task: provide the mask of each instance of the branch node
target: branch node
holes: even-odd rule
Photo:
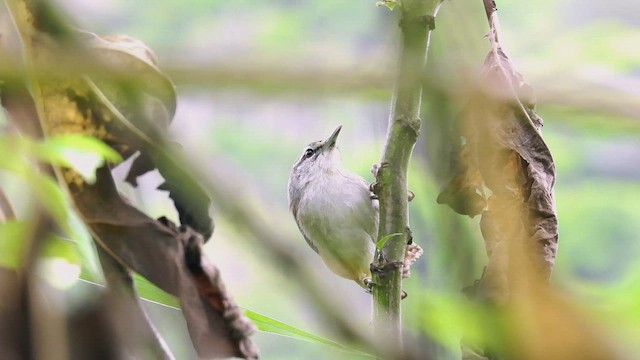
[[[402,124],[402,126],[411,130],[414,134],[413,134],[416,138],[418,137],[420,132],[421,118],[418,116],[401,116],[394,119],[394,122],[398,122]]]
[[[380,278],[384,278],[390,273],[398,269],[402,269],[404,266],[404,261],[401,260],[388,262],[382,258],[382,261],[377,262],[370,265],[370,269],[372,273],[377,273]]]
[[[425,28],[430,31],[435,29],[435,17],[431,15],[422,15],[424,16],[411,17],[407,16],[402,18],[399,22],[399,27],[403,29],[411,28],[413,26]]]
[[[407,241],[407,245],[411,245],[413,242],[413,235],[412,231],[408,225],[407,227],[406,225],[405,230]]]

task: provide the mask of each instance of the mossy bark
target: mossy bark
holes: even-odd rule
[[[392,237],[376,255],[373,265],[373,280],[376,285],[373,289],[374,305],[374,331],[376,338],[386,341],[400,349],[402,345],[401,315],[402,269],[406,246],[409,239],[408,194],[407,174],[409,161],[420,131],[420,110],[424,69],[430,33],[434,28],[434,18],[440,4],[440,0],[404,0],[399,8],[401,37],[397,75],[391,108],[387,138],[380,166],[376,175],[377,190],[380,206],[379,238],[398,232],[404,235]]]

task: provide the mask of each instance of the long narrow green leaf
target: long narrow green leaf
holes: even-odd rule
[[[134,279],[139,296],[144,299],[153,302],[178,309],[180,307],[178,299],[174,296],[162,290],[146,279],[138,274],[134,274]]]
[[[258,313],[245,308],[244,310],[246,315],[257,325],[259,330],[265,332],[288,337],[296,339],[330,346],[339,350],[350,353],[367,357],[376,358],[372,355],[352,348],[334,341],[305,331],[280,321]]]
[[[361,356],[374,358],[375,356],[323,337],[300,329],[280,321],[245,308],[243,308],[246,315],[249,318],[257,325],[259,331],[287,337],[295,339],[328,346],[332,347],[341,351]],[[136,283],[136,287],[141,298],[147,301],[167,306],[172,308],[179,309],[179,303],[176,298],[160,289],[143,277],[135,273],[134,278]],[[93,278],[89,274],[83,273],[80,278],[86,282],[101,285]]]
[[[403,234],[401,233],[393,233],[387,235],[382,238],[376,243],[376,247],[378,250],[382,250],[387,241],[396,236],[399,236]]]

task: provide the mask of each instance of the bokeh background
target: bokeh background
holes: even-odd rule
[[[179,97],[177,114],[171,127],[172,137],[182,145],[194,165],[206,172],[229,171],[247,181],[237,197],[251,197],[256,207],[268,215],[273,225],[286,229],[298,240],[289,246],[326,280],[326,291],[338,300],[361,326],[368,327],[371,310],[370,297],[354,284],[331,274],[299,235],[287,207],[286,187],[290,168],[307,143],[326,137],[339,123],[344,126],[338,143],[346,166],[371,181],[370,167],[380,158],[386,132],[398,36],[397,15],[371,0],[173,1],[165,0],[109,1],[56,0],[80,28],[100,34],[125,34],[141,39],[155,51],[162,69],[175,81]],[[559,250],[553,282],[600,317],[625,323],[611,330],[631,339],[640,333],[640,295],[635,288],[640,278],[640,38],[640,2],[632,1],[609,3],[592,0],[544,0],[533,2],[501,0],[497,3],[509,54],[538,96],[538,113],[545,119],[544,136],[555,158],[558,172],[556,191],[560,230]],[[485,257],[477,219],[462,218],[434,201],[447,176],[449,126],[464,105],[466,87],[477,77],[489,46],[485,35],[488,29],[481,1],[445,1],[438,17],[429,54],[423,116],[424,126],[411,163],[410,186],[417,196],[411,204],[411,223],[415,241],[426,250],[405,285],[410,295],[403,305],[408,329],[430,326],[430,335],[443,343],[442,357],[455,356],[455,340],[447,326],[429,317],[428,312],[448,311],[437,300],[452,295],[481,275]],[[224,214],[218,211],[216,230],[206,249],[241,306],[329,338],[333,337],[303,291],[292,283],[288,270],[266,260]],[[356,357],[323,345],[260,332],[255,336],[265,359],[350,359]],[[179,359],[195,357],[178,310],[151,303],[146,306]],[[161,181],[158,174],[145,175],[137,191],[122,183],[120,189],[153,216],[177,217],[166,194],[153,190]],[[127,162],[116,171],[124,177]]]

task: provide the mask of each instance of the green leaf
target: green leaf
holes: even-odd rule
[[[37,269],[40,277],[46,281],[50,285],[59,289],[65,290],[71,288],[79,279],[82,267],[78,264],[72,263],[63,258],[55,257],[51,258],[44,258],[40,259]]]
[[[179,301],[176,297],[162,290],[146,279],[142,276],[134,272],[133,277],[139,297],[147,301],[163,305],[178,310],[180,309]],[[87,283],[93,284],[97,286],[104,286],[104,279],[96,277],[93,273],[87,272],[83,270],[80,276],[81,280]]]
[[[9,221],[0,224],[0,266],[10,269],[16,269],[20,268],[26,248],[26,240],[29,227],[26,222],[18,221]]]
[[[80,256],[83,269],[90,272],[95,276],[101,273],[101,270],[95,246],[96,246],[91,235],[87,229],[86,226],[75,212],[71,211],[65,228],[66,234],[70,237],[77,247]]]
[[[53,235],[47,238],[43,245],[41,256],[38,267],[38,272],[42,278],[46,280],[50,285],[60,289],[68,289],[74,285],[80,278],[83,260],[77,243],[69,239]]]
[[[42,251],[42,257],[59,258],[63,259],[72,264],[82,264],[82,258],[77,243],[69,239],[53,235],[48,238],[45,242]]]
[[[3,169],[24,179],[33,191],[40,202],[62,227],[68,218],[69,206],[65,194],[51,178],[43,175],[35,169],[32,164],[22,157],[18,156],[0,156],[0,169]],[[0,152],[5,154],[20,151],[20,149],[11,149],[10,145],[14,142],[0,138]]]
[[[247,317],[255,323],[260,331],[288,337],[296,339],[329,346],[342,351],[366,357],[374,357],[373,355],[360,351],[326,338],[310,333],[264,315],[255,312],[245,308],[243,308]],[[134,275],[136,287],[140,297],[148,301],[179,309],[179,303],[176,298],[160,289],[143,277],[137,274]],[[91,283],[96,281],[87,274],[83,274],[81,278]]]
[[[56,236],[52,236],[47,238],[42,249],[41,258],[38,259],[38,272],[41,277],[47,280],[49,284],[64,289],[69,288],[77,281],[80,274],[82,258],[81,257],[75,243],[66,239]],[[29,245],[30,233],[30,223],[25,221],[10,221],[0,224],[0,266],[16,270],[21,268],[23,260]]]
[[[140,297],[152,302],[158,303],[164,305],[175,308],[179,308],[179,303],[178,299],[174,296],[162,290],[149,281],[147,279],[136,273],[134,277],[136,288]]]
[[[65,135],[38,143],[24,138],[12,137],[0,137],[0,153],[9,154],[14,154],[14,156],[0,156],[0,168],[23,179],[29,186],[35,196],[45,209],[55,220],[65,235],[77,244],[84,267],[96,274],[99,270],[98,262],[91,236],[73,211],[66,193],[62,189],[54,179],[44,175],[36,169],[30,159],[32,157],[58,165],[70,164],[68,156],[72,147],[81,152],[91,152],[110,161],[120,161],[120,156],[113,149],[95,138],[85,136]]]
[[[376,356],[349,347],[329,339],[310,333],[264,315],[252,311],[248,309],[244,309],[246,315],[250,319],[257,325],[259,330],[270,333],[293,338],[299,340],[307,341],[319,344],[327,345],[342,351],[355,354],[374,358]]]
[[[397,5],[401,5],[400,1],[398,0],[382,0],[384,1],[380,1],[376,2],[376,6],[380,7],[381,6],[385,6],[391,10],[392,12]]]
[[[90,183],[95,180],[95,170],[106,161],[117,163],[122,161],[120,154],[103,142],[93,137],[75,134],[68,134],[51,137],[43,142],[35,142],[26,138],[10,137],[0,137],[0,148],[3,152],[30,157],[58,166],[63,166],[75,169]],[[9,159],[2,159],[5,167],[19,168],[24,165],[24,157],[14,156]]]
[[[103,142],[94,137],[77,134],[66,134],[56,136],[49,138],[44,142],[39,144],[34,148],[36,156],[43,160],[51,163],[55,165],[61,165],[75,169],[89,184],[95,182],[95,171],[107,161],[117,163],[122,161],[122,157],[112,148]]]
[[[483,317],[490,316],[479,306],[457,294],[452,294],[428,290],[417,290],[412,291],[412,302],[407,308],[412,310],[403,315],[407,325],[429,334],[433,339],[451,351],[457,351],[460,346],[460,337],[464,338],[469,344],[485,344],[488,338],[487,328],[482,326],[487,320]]]
[[[121,162],[122,158],[120,154],[108,145],[95,137],[77,134],[66,134],[64,135],[58,135],[48,138],[43,144],[46,150],[49,150],[59,152],[64,159],[68,152],[93,153],[102,157],[106,160],[112,162]]]
[[[376,247],[378,250],[382,250],[387,241],[396,236],[400,236],[403,234],[401,233],[391,233],[393,234],[389,234],[383,237],[376,243]]]

